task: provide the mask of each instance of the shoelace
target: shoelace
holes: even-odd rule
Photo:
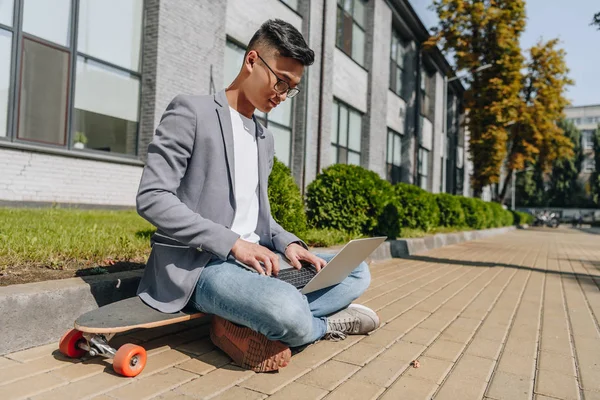
[[[357,324],[360,324],[360,320],[357,318],[349,317],[341,319],[328,320],[329,332],[325,335],[327,339],[334,341],[339,341],[345,339],[348,333],[354,332],[357,327]]]
[[[327,333],[326,334],[324,338],[335,342],[340,341],[346,339],[347,335],[345,333],[338,331],[331,331]]]

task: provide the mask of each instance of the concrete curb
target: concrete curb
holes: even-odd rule
[[[134,296],[143,271],[137,270],[105,275],[67,279],[0,287],[0,314],[1,318],[0,329],[0,355],[51,343],[56,343],[65,332],[72,327],[75,319],[85,312],[116,301]],[[510,227],[484,230],[442,234],[416,239],[403,239],[385,242],[369,257],[368,262],[404,257],[449,245],[505,233],[516,228]],[[335,252],[338,247],[332,248],[315,248],[314,251],[325,253]]]

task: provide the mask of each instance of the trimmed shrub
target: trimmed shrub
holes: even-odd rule
[[[515,211],[511,211],[512,215],[513,215],[514,221],[513,223],[518,226],[519,225],[529,224],[533,223],[534,219],[534,216],[528,213],[524,212]]]
[[[504,211],[503,207],[499,203],[493,202],[486,202],[486,206],[491,212],[491,219],[488,223],[486,227],[491,228],[504,226],[505,220],[506,220]]]
[[[458,198],[460,202],[464,212],[465,216],[465,222],[467,226],[473,229],[484,229],[486,222],[486,217],[482,202],[478,199],[459,196]]]
[[[328,228],[353,233],[361,233],[369,235],[377,231],[378,220],[390,199],[392,191],[390,183],[382,179],[374,172],[355,165],[335,164],[325,169],[308,185],[306,196],[308,211],[307,216],[312,227],[321,229]]]
[[[307,230],[307,222],[302,195],[291,174],[290,169],[275,158],[273,167],[268,182],[268,196],[273,218],[286,230],[299,236]]]
[[[440,215],[439,226],[448,227],[460,227],[465,225],[465,215],[460,201],[458,197],[447,193],[441,193],[434,196],[438,206]]]
[[[394,197],[392,201],[398,212],[400,229],[405,228],[420,229],[426,232],[439,225],[440,212],[434,195],[414,185],[403,183],[399,183],[394,186]]]

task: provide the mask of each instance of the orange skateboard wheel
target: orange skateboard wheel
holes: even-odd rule
[[[146,352],[143,347],[132,344],[125,344],[118,349],[113,360],[113,368],[115,372],[123,376],[130,377],[134,377],[141,373],[145,366],[147,358]]]
[[[71,358],[79,358],[86,354],[86,351],[78,347],[77,344],[79,341],[83,340],[83,333],[75,329],[71,329],[66,332],[60,340],[59,345],[59,351],[64,355]]]

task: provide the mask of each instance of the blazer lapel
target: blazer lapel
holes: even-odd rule
[[[269,243],[272,247],[270,229],[270,209],[268,199],[267,187],[268,185],[268,166],[269,156],[267,148],[267,138],[264,133],[263,128],[257,119],[253,117],[255,123],[257,136],[258,161],[259,181],[258,189],[259,201],[259,218],[257,226],[257,233],[261,238],[261,243]]]
[[[216,109],[218,116],[224,143],[230,181],[231,183],[234,202],[234,210],[236,206],[235,201],[235,165],[234,154],[233,131],[230,110],[224,90],[215,94],[215,101],[218,105],[217,109]]]

